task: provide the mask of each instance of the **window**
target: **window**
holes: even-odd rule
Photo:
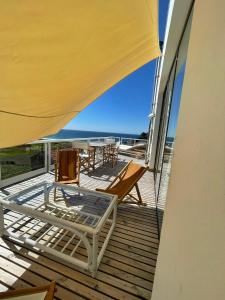
[[[171,163],[173,156],[174,145],[176,136],[176,131],[178,119],[183,83],[185,71],[187,52],[192,16],[192,12],[191,12],[185,27],[174,61],[167,83],[164,93],[161,115],[160,125],[158,139],[155,166],[155,172],[154,176],[155,180],[155,187],[157,206],[157,214],[159,229],[160,233],[161,228],[167,193],[171,167]]]

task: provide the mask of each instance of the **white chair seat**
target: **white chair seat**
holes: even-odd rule
[[[82,158],[88,158],[89,156],[90,155],[85,153],[81,153],[78,155]]]

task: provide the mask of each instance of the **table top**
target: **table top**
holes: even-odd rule
[[[80,187],[74,187],[74,186],[56,183],[42,182],[34,186],[23,190],[13,195],[8,196],[1,201],[4,206],[8,206],[7,203],[9,204],[9,208],[15,207],[15,210],[22,212],[24,209],[28,208],[34,211],[38,214],[42,213],[47,214],[46,219],[48,216],[60,218],[58,220],[63,220],[70,221],[81,226],[81,231],[83,226],[95,228],[106,219],[114,206],[117,205],[117,196],[99,192],[90,190]],[[54,201],[54,188],[57,187],[57,202]],[[48,204],[49,205],[45,206],[46,199]]]
[[[90,141],[89,146],[94,147],[104,147],[108,145],[110,145],[104,142],[91,142]]]

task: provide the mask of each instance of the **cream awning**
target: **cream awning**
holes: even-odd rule
[[[56,132],[102,93],[131,72],[160,55],[158,39],[158,23],[157,0],[43,0],[35,1],[30,0],[12,1],[0,0],[0,120],[0,147],[8,147],[25,143]]]

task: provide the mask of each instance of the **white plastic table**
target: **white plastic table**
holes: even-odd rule
[[[117,196],[107,194],[88,190],[88,189],[55,183],[43,182],[0,200],[0,236],[6,235],[10,237],[15,238],[36,248],[40,249],[90,272],[95,276],[97,270],[116,223],[117,207]],[[17,213],[17,219],[8,223],[4,222],[4,213],[7,214],[9,210]],[[102,243],[99,243],[99,236],[103,228],[108,231]],[[53,201],[54,188],[57,188],[57,202]]]

